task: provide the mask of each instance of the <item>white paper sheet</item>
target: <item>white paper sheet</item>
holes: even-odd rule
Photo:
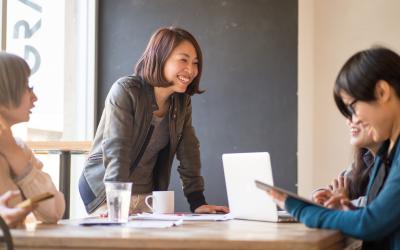
[[[233,219],[233,216],[230,214],[156,214],[146,213],[143,213],[131,216],[130,215],[130,220],[149,220],[170,221],[175,221],[179,220],[188,221],[224,221]]]
[[[60,223],[63,224],[65,223],[70,224],[75,224],[83,226],[115,226],[133,228],[165,228],[182,225],[184,220],[133,220],[131,217],[128,223],[123,223],[110,222],[107,218],[84,218],[86,219],[75,220],[71,220],[67,222],[64,219],[64,223]]]
[[[124,225],[125,227],[134,228],[166,228],[171,227],[178,226],[183,224],[183,221],[181,220],[172,221],[148,220],[136,220],[132,221],[129,221],[128,223]]]

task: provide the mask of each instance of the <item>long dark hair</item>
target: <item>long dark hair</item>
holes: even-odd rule
[[[340,112],[346,117],[351,119],[352,115],[348,110],[346,105],[343,101],[341,95],[342,90],[349,95],[357,100],[368,102],[376,100],[375,91],[375,86],[379,80],[384,80],[395,89],[398,96],[400,96],[400,56],[390,49],[383,47],[373,47],[373,48],[359,52],[350,57],[341,69],[336,79],[333,92],[335,102]]]
[[[370,171],[373,165],[373,155],[368,149],[364,148],[360,148],[356,147],[354,151],[354,161],[352,165],[350,180],[348,189],[349,199],[355,199],[361,196],[365,196],[367,187],[369,181]],[[367,157],[372,157],[368,159],[364,159]]]

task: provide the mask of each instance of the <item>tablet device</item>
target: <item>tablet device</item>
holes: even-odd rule
[[[274,186],[268,184],[264,182],[257,180],[255,180],[255,185],[259,188],[266,191],[273,190],[286,194],[286,195],[304,202],[310,204],[321,207],[323,207],[322,205],[315,202],[309,199],[304,198],[294,193],[284,189]]]
[[[29,206],[34,205],[38,203],[49,199],[54,197],[54,195],[48,192],[44,192],[46,193],[39,194],[29,198],[23,201],[18,204],[17,203],[17,207],[21,208],[25,208]]]

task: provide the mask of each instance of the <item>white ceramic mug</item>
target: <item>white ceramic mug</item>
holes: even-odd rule
[[[154,191],[153,190],[152,195],[147,196],[145,200],[145,204],[151,209],[153,213],[162,214],[170,213],[174,213],[174,191]],[[149,199],[152,199],[152,205],[149,204]]]

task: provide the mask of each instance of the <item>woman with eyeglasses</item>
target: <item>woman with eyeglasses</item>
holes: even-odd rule
[[[0,52],[0,196],[0,214],[9,226],[16,226],[25,219],[25,217],[33,208],[33,213],[38,220],[48,223],[56,223],[62,216],[65,209],[65,203],[63,194],[58,191],[54,185],[49,175],[42,171],[42,163],[35,157],[30,149],[23,141],[14,138],[10,127],[16,124],[29,121],[31,111],[37,98],[29,84],[30,69],[25,60],[18,56],[4,52]],[[54,198],[41,202],[37,206],[24,209],[20,208],[15,208],[15,205],[27,198],[44,193],[49,192],[53,194]]]
[[[400,133],[400,55],[386,48],[376,47],[356,53],[345,64],[340,71],[335,83],[334,92],[335,101],[340,111],[347,116],[352,118],[353,122],[359,122],[363,124],[376,142],[384,141],[377,154],[367,190],[367,203],[365,207],[354,210],[344,211],[319,207],[303,202],[279,192],[272,191],[268,193],[280,207],[284,208],[300,221],[310,227],[317,228],[336,229],[347,235],[364,240],[362,249],[400,249],[400,146],[398,142]],[[343,199],[342,203],[350,202]]]

